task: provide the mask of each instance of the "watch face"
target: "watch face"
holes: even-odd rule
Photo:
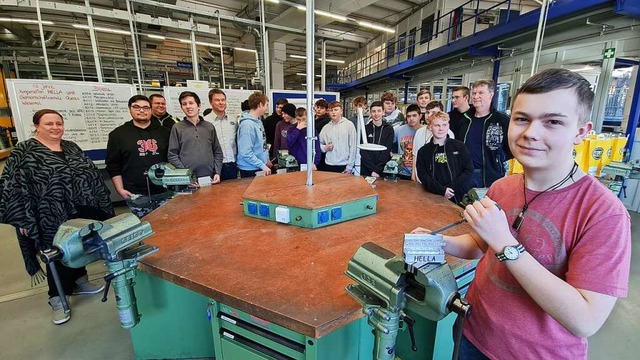
[[[519,256],[519,252],[516,248],[511,246],[507,246],[506,248],[505,246],[504,253],[505,257],[510,260],[514,260],[518,258]]]

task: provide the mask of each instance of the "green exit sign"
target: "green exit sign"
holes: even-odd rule
[[[603,55],[603,59],[610,59],[615,58],[615,48],[608,48],[604,50]]]

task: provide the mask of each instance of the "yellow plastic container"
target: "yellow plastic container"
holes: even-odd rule
[[[589,139],[585,139],[579,144],[574,146],[573,156],[574,160],[578,165],[584,172],[588,172],[589,166],[588,156],[589,150]]]
[[[624,151],[628,138],[627,136],[620,136],[615,138],[614,138],[612,150],[611,160],[614,161],[623,161]]]
[[[589,142],[588,165],[588,173],[593,176],[599,177],[602,166],[602,161],[604,156],[606,143],[604,137],[605,136],[597,136],[596,139],[591,138]]]
[[[604,166],[609,165],[612,160],[612,155],[614,142],[616,138],[613,134],[610,134],[604,138],[604,150],[602,158],[602,161],[598,172],[600,172],[600,169]]]
[[[523,171],[524,171],[522,166],[515,158],[511,160],[513,161],[511,169],[512,169],[512,174],[518,174],[523,173]]]

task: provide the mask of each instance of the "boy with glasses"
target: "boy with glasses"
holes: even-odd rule
[[[132,119],[115,129],[109,134],[107,148],[106,169],[111,177],[115,189],[124,200],[135,215],[142,217],[169,199],[171,194],[164,187],[148,182],[145,174],[153,164],[167,162],[170,130],[156,122],[151,122],[151,104],[149,99],[142,95],[135,95],[129,99],[128,105]]]

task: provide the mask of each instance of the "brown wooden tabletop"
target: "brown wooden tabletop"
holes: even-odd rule
[[[150,222],[155,234],[144,242],[160,247],[159,252],[140,261],[139,269],[253,315],[311,337],[319,338],[363,316],[360,305],[346,293],[345,286],[351,282],[344,274],[349,260],[363,243],[371,241],[397,254],[402,254],[403,235],[419,226],[436,229],[458,220],[461,209],[442,197],[427,193],[418,183],[401,180],[397,182],[376,180],[379,197],[376,214],[324,228],[308,229],[243,216],[242,195],[253,179],[231,180],[199,190],[191,195],[180,195],[142,219]],[[448,230],[445,234],[456,235],[469,231],[467,224]]]

